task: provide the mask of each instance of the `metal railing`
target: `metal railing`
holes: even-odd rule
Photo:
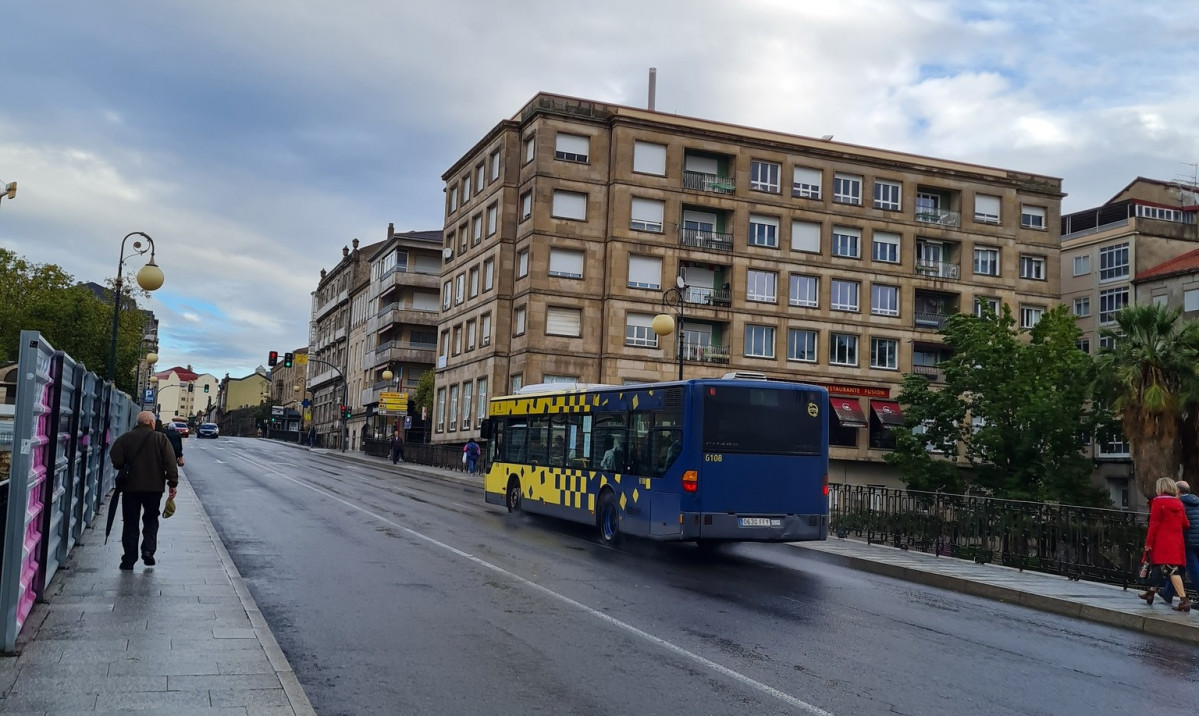
[[[680,245],[688,247],[716,251],[729,252],[733,251],[733,234],[697,229],[681,228],[680,233]]]
[[[956,279],[960,278],[960,264],[940,261],[917,260],[915,264],[915,274],[922,276]]]
[[[914,311],[914,326],[939,329],[944,327],[950,314]]]
[[[707,287],[687,286],[684,292],[684,301],[689,304],[705,305],[731,306],[731,289],[725,288],[713,288]]]
[[[916,210],[915,215],[915,219],[917,222],[949,227],[960,227],[960,212],[940,209],[921,208]]]
[[[1148,516],[1144,513],[917,491],[831,484],[829,500],[830,532],[842,538],[851,535],[864,538],[869,542],[1017,568],[1125,586],[1137,583]]]
[[[943,380],[943,372],[939,367],[923,365],[913,365],[911,371],[912,373],[926,376],[931,382],[938,382]]]
[[[720,176],[706,173],[684,170],[683,175],[683,188],[686,189],[724,194],[735,194],[735,183],[733,178]]]
[[[700,344],[689,344],[685,343],[682,347],[684,359],[688,361],[726,364],[730,363],[730,350],[728,346]]]
[[[466,471],[467,467],[463,460],[463,444],[438,444],[418,442],[405,442],[403,448],[403,458],[405,462],[453,470]],[[368,455],[390,459],[390,439],[365,438],[363,445],[363,452]],[[476,468],[478,474],[486,473],[487,465],[487,447],[485,442],[479,442],[480,452]]]

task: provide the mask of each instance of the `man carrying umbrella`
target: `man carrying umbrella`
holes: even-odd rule
[[[123,554],[119,569],[131,571],[138,558],[138,525],[139,517],[144,523],[141,546],[141,558],[148,567],[154,565],[159,523],[159,510],[166,485],[170,484],[170,499],[175,498],[178,484],[178,468],[174,451],[166,435],[155,431],[155,417],[152,412],[144,411],[137,415],[135,427],[115,441],[110,451],[111,463],[119,470],[128,463],[129,470],[126,484],[117,488],[109,513],[106,534],[111,530],[116,502],[123,491],[125,497],[122,506],[123,527],[122,534]]]

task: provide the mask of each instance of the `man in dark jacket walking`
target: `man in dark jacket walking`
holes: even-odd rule
[[[143,522],[141,557],[146,566],[154,566],[159,522],[159,511],[166,485],[170,485],[170,499],[176,496],[178,481],[178,468],[174,451],[166,435],[155,431],[155,417],[152,412],[144,411],[138,414],[135,427],[117,439],[110,450],[110,460],[117,470],[128,463],[130,469],[127,483],[123,489],[122,510],[123,523],[122,536],[123,554],[119,569],[131,571],[138,558],[138,527],[139,517]]]
[[[177,430],[174,429],[173,424],[168,430],[164,425],[161,420],[157,420],[155,426],[156,432],[165,434],[169,441],[175,454],[177,465],[181,467],[184,465],[182,439]]]
[[[1183,504],[1190,526],[1184,533],[1184,541],[1186,560],[1185,568],[1187,579],[1194,588],[1199,585],[1199,521],[1199,496],[1192,494],[1188,483],[1184,481],[1178,481],[1176,485],[1180,491],[1179,499]],[[1172,584],[1168,583],[1160,592],[1160,596],[1169,604],[1175,593]]]
[[[400,430],[396,429],[391,437],[390,444],[391,459],[394,464],[404,460],[403,449],[404,440]]]

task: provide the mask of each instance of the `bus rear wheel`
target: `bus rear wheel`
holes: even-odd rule
[[[519,480],[514,477],[508,483],[506,494],[506,505],[509,513],[517,513],[521,511],[521,490]]]
[[[597,525],[602,543],[611,546],[616,546],[621,541],[620,523],[620,513],[619,506],[614,495],[609,489],[601,494],[597,512]]]

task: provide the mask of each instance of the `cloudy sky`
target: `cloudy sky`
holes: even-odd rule
[[[19,181],[18,198],[0,203],[0,245],[38,262],[57,263],[82,281],[114,277],[122,236],[134,230],[152,235],[167,282],[149,302],[161,320],[161,367],[187,363],[203,373],[242,375],[265,362],[267,352],[306,345],[310,295],[323,267],[333,266],[350,240],[382,241],[390,221],[400,230],[441,228],[442,173],[484,133],[541,90],[642,107],[648,66],[658,67],[658,110],[694,116],[1063,177],[1067,212],[1101,203],[1138,175],[1170,180],[1194,174],[1199,155],[1199,100],[1194,91],[1199,3],[1154,0],[1073,2],[1066,0],[611,0],[601,3],[566,0],[179,0],[8,2],[0,17],[0,182]]]

